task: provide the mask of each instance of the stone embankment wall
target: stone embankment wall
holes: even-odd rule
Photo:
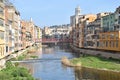
[[[1,59],[0,62],[0,71],[2,68],[6,68],[5,67],[6,60],[5,59]]]
[[[13,54],[11,54],[7,57],[4,58],[0,60],[0,70],[6,67],[5,66],[6,61],[10,60],[10,59],[19,57],[20,55],[25,54],[26,50],[28,53],[28,50],[30,50],[35,47],[30,46],[32,47],[27,48],[24,50],[22,50]]]
[[[95,55],[107,58],[111,58],[118,59],[120,60],[120,52],[108,52],[104,51],[94,50],[90,49],[92,50],[88,49],[81,49],[74,46],[70,45],[73,50],[74,51],[76,55],[80,56],[81,55],[87,54],[89,55],[93,55],[97,56]]]
[[[0,60],[0,70],[6,67],[5,66],[6,61],[7,61],[13,58],[16,58],[25,52],[27,49],[20,51],[14,54],[10,54],[9,56]]]

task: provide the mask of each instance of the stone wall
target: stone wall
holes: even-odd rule
[[[71,45],[71,47],[73,50],[74,51],[75,51],[78,56],[86,54],[93,55],[97,56],[95,55],[103,57],[108,58],[120,59],[120,53],[118,52],[109,52],[97,50],[88,49],[84,49],[78,48],[74,46]]]

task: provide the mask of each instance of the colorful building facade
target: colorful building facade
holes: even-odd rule
[[[114,31],[114,25],[116,21],[117,23],[117,15],[114,13],[112,13],[106,16],[102,17],[102,22],[101,27],[102,27],[104,32],[110,31]]]
[[[21,29],[22,35],[21,39],[22,37],[21,41],[22,39],[22,49],[26,49],[24,48],[31,46],[35,44],[35,38],[36,38],[38,34],[37,35],[37,31],[33,22],[29,21],[22,20],[21,22],[21,26],[22,30]]]
[[[37,28],[36,32],[34,26],[35,28],[35,26],[32,20],[32,19],[29,21],[21,21],[20,14],[20,13],[15,7],[12,3],[6,0],[0,0],[0,59],[1,59],[15,52],[17,52],[21,50],[26,48],[27,47],[31,46],[35,44],[35,36],[37,36],[37,38],[41,38],[41,35],[39,35],[43,33],[42,32],[40,28]]]
[[[85,48],[91,48],[96,49],[98,47],[99,41],[99,33],[102,32],[101,23],[103,21],[100,19],[104,16],[109,15],[109,12],[104,12],[106,13],[98,13],[97,15],[97,19],[95,19],[95,21],[88,23],[85,29],[85,41],[84,39],[85,43]]]
[[[114,13],[107,12],[101,13],[96,14],[98,15],[79,15],[79,17],[77,21],[76,20],[72,15],[71,19],[72,17],[71,24],[73,25],[72,30],[70,33],[70,36],[73,40],[72,45],[73,45],[79,48],[89,48],[102,50],[115,51],[120,51],[120,37],[119,39],[120,33],[120,6],[119,6]],[[79,23],[75,23],[75,21],[77,22]]]
[[[4,57],[5,57],[6,53],[5,55],[5,26],[4,22],[5,16],[5,6],[2,0],[0,2],[0,59]]]
[[[106,50],[111,51],[111,50],[114,51],[120,51],[120,31],[111,31],[109,32],[104,32],[99,34],[100,38],[99,36],[99,45],[98,49]]]
[[[6,24],[9,24],[10,33],[9,37],[10,36],[9,42],[10,40],[9,47],[10,45],[9,50],[9,51],[13,52],[16,51],[21,50],[21,43],[22,45],[21,40],[21,32],[20,19],[20,14],[13,5],[14,4],[9,4],[5,6],[6,10]]]
[[[118,7],[115,12],[116,13],[112,13],[108,15],[103,17],[102,20],[101,28],[102,26],[103,29],[103,33],[102,31],[99,35],[100,38],[99,39],[99,45],[98,49],[107,50],[112,51],[110,50],[115,51],[120,51],[120,7]]]
[[[87,24],[94,21],[95,20],[97,16],[93,14],[86,14],[88,15],[83,15],[83,17],[79,18],[79,22],[76,26],[76,31],[75,31],[77,35],[75,36],[77,37],[76,40],[76,46],[82,48],[84,48],[85,44],[85,33],[86,35],[85,31]]]

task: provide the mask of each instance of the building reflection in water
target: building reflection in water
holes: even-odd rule
[[[20,65],[19,66],[27,68],[32,75],[34,74],[34,69],[35,71],[34,67],[35,69],[34,64],[35,63],[20,63]],[[31,53],[31,57],[33,55],[34,56],[38,56],[38,58],[41,58],[42,56],[42,48],[38,48],[36,52],[35,53]]]
[[[35,55],[39,57],[37,58],[41,58],[42,56],[42,47],[38,48],[35,54],[37,54]]]
[[[46,48],[43,48],[42,52],[43,51],[42,53],[45,54],[53,54],[54,52],[54,48],[50,47]]]
[[[85,68],[83,67],[82,69],[78,68],[75,69],[75,80],[120,80],[120,72],[116,72],[103,70],[92,69],[90,68]]]

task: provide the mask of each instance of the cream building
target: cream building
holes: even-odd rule
[[[55,38],[59,39],[64,38],[68,38],[69,36],[70,30],[71,32],[72,28],[69,24],[66,24],[62,25],[56,25],[48,27],[45,27],[44,29],[44,33],[47,38]]]
[[[21,32],[20,19],[20,14],[16,9],[13,4],[9,3],[10,4],[6,4],[5,8],[7,9],[6,13],[7,11],[7,23],[10,24],[10,34],[12,34],[8,36],[10,36],[10,40],[8,41],[10,41],[9,46],[9,51],[12,52],[17,51],[21,49],[22,42],[21,41]]]
[[[0,0],[0,59],[6,56],[5,49],[5,26],[4,22],[5,16],[5,6],[3,2],[3,0]]]
[[[76,42],[77,36],[78,31],[76,31],[76,27],[78,23],[79,18],[83,16],[80,14],[81,10],[79,6],[75,8],[75,14],[74,15],[70,17],[70,26],[72,27],[72,31],[71,34],[72,32],[73,45],[76,46]]]

